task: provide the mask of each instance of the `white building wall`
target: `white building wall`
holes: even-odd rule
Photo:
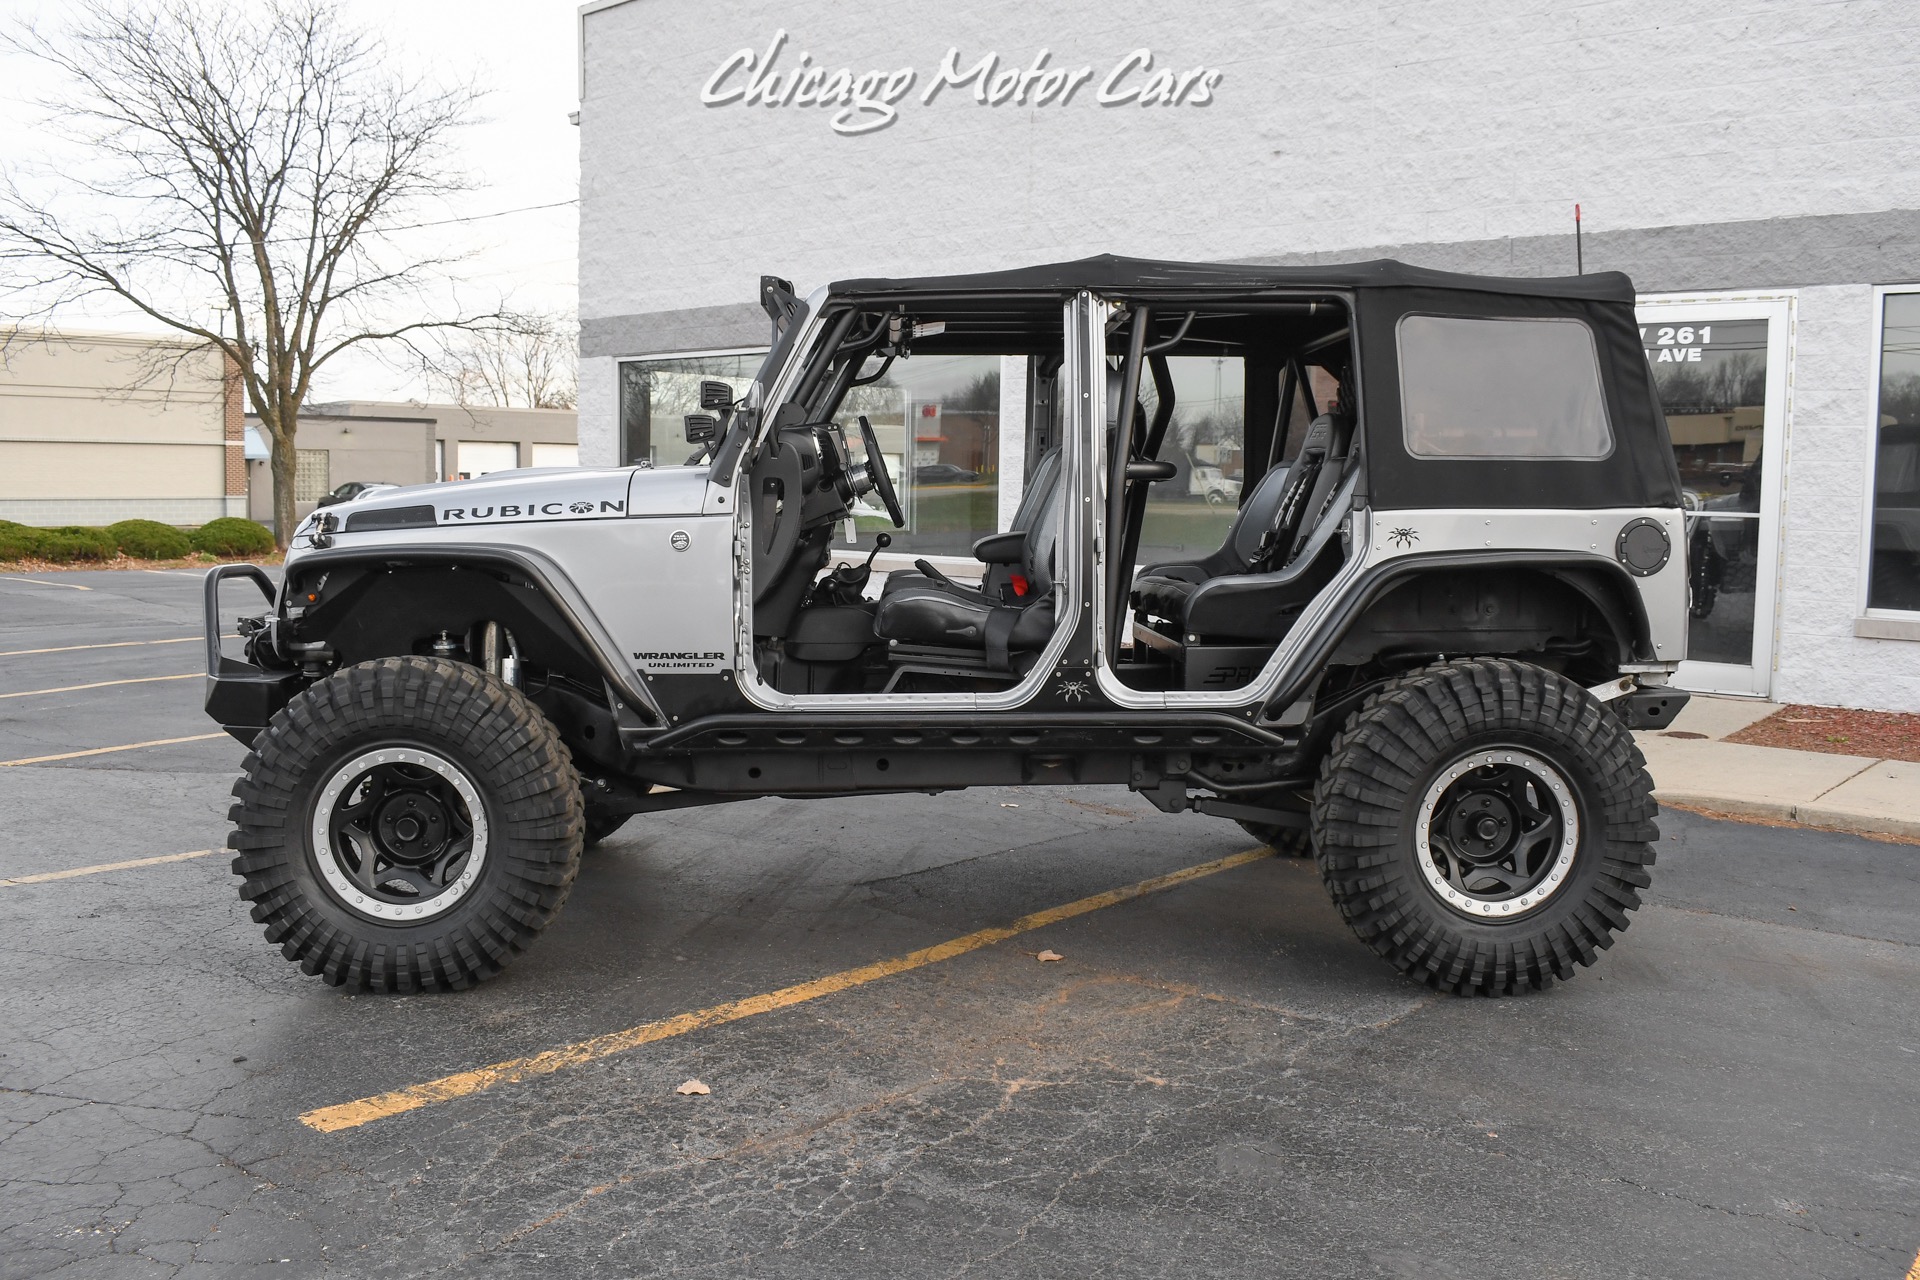
[[[961,271],[1104,252],[1205,260],[1383,245],[1569,234],[1576,200],[1595,231],[1920,207],[1920,166],[1911,162],[1920,106],[1910,87],[1920,5],[1891,0],[1806,4],[1764,0],[1687,4],[1664,0],[1450,0],[1440,3],[1105,0],[984,0],[935,8],[789,4],[781,0],[628,0],[585,15],[580,288],[583,319],[753,300],[758,274],[774,271],[806,289],[836,277]],[[827,69],[915,69],[915,86],[891,127],[845,138],[828,128],[833,109],[700,104],[702,85],[731,52],[765,46],[779,28],[791,34],[775,70],[797,68],[804,52]],[[1046,48],[1055,67],[1095,67],[1094,79],[1065,107],[978,106],[967,90],[944,90],[929,107],[919,98],[951,45],[966,66],[990,51],[1021,67]],[[1097,107],[1094,90],[1106,70],[1143,45],[1165,66],[1224,71],[1211,105]]]
[[[1865,514],[1871,461],[1878,354],[1872,347],[1875,295],[1870,285],[1812,287],[1799,291],[1790,448],[1785,476],[1777,656],[1773,697],[1782,701],[1920,712],[1920,642],[1857,638],[1853,626],[1862,609],[1866,567]]]
[[[577,400],[579,458],[582,466],[611,466],[618,464],[617,411],[617,362],[613,357],[583,357],[579,361]]]
[[[1920,6],[1893,0],[1676,4],[1669,0],[1458,0],[1422,5],[1316,0],[1303,3],[983,0],[935,8],[794,7],[769,0],[627,0],[588,6],[583,15],[580,436],[584,463],[615,459],[616,356],[727,348],[764,340],[765,321],[753,304],[760,273],[785,275],[803,292],[837,277],[981,270],[1104,252],[1197,260],[1397,257],[1431,266],[1529,276],[1573,271],[1572,205],[1584,207],[1587,269],[1626,268],[1644,291],[1798,290],[1797,351],[1787,446],[1773,693],[1778,699],[1920,711],[1920,641],[1856,638],[1864,585],[1863,520],[1873,419],[1872,285],[1920,279],[1920,98],[1910,90]],[[700,104],[701,86],[734,50],[764,50],[777,29],[790,34],[774,68],[915,69],[916,81],[891,127],[855,138],[832,132],[832,109]],[[1094,77],[1066,107],[979,106],[967,88],[920,100],[950,46],[965,67],[991,51],[1023,68],[1044,48],[1053,67],[1095,67]],[[1094,91],[1110,66],[1144,45],[1161,67],[1215,67],[1225,74],[1206,107],[1097,106]]]

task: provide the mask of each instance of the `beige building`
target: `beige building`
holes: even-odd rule
[[[297,434],[296,511],[303,518],[322,497],[348,482],[375,482],[405,485],[472,477],[517,468],[577,465],[576,416],[573,410],[505,408],[412,402],[343,401],[311,405],[303,412]],[[248,452],[252,518],[272,524],[272,482],[262,446]],[[250,422],[250,433],[258,434],[257,424]]]
[[[221,516],[246,514],[246,470],[243,455],[242,385],[215,348],[188,339],[134,334],[0,331],[0,518],[33,525],[103,525],[127,518],[146,518],[179,525],[196,525]]]

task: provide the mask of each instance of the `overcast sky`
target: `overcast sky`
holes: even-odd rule
[[[566,118],[577,106],[577,16],[573,0],[339,0],[348,16],[381,32],[405,64],[456,78],[469,74],[492,91],[481,109],[486,119],[463,136],[464,166],[478,182],[477,190],[458,198],[451,216],[471,216],[572,200],[578,189],[578,131]],[[577,214],[572,205],[412,233],[434,237],[433,249],[459,242],[477,253],[462,272],[475,293],[498,291],[521,309],[572,310],[576,295]],[[34,156],[44,143],[28,126],[37,114],[32,101],[59,88],[34,61],[0,47],[0,163]],[[410,376],[373,359],[354,359],[325,373],[316,399],[420,397],[426,393]],[[57,25],[65,7],[60,0],[0,0],[0,22]],[[61,318],[66,326],[142,330],[155,327],[136,315],[103,306]]]

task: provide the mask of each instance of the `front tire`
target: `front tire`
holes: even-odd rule
[[[578,871],[585,809],[571,758],[550,722],[523,694],[472,666],[439,659],[400,657],[358,664],[316,683],[292,700],[256,740],[234,789],[233,868],[256,921],[286,958],[332,985],[391,992],[465,988],[498,973],[559,912]]]
[[[633,815],[628,813],[612,811],[590,803],[585,806],[584,825],[584,845],[588,848],[596,847],[621,829]]]
[[[1555,673],[1513,660],[1473,659],[1441,664],[1392,681],[1366,702],[1332,744],[1315,793],[1313,812],[1318,864],[1331,896],[1356,935],[1401,971],[1438,990],[1456,994],[1503,995],[1545,987],[1594,962],[1639,905],[1658,837],[1651,779],[1625,725],[1583,689]]]

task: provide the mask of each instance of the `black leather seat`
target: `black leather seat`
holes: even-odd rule
[[[1028,588],[1025,595],[1006,602],[961,585],[924,579],[884,591],[874,614],[874,631],[882,638],[905,644],[982,651],[991,670],[1010,670],[1013,653],[1043,647],[1054,630],[1053,572],[1059,521],[1058,486],[1034,526],[1021,536],[1024,548],[1019,565]]]
[[[881,599],[907,588],[933,587],[963,596],[978,595],[991,602],[1011,604],[1033,594],[1032,581],[1026,562],[1028,548],[1025,539],[1043,514],[1052,512],[1060,476],[1060,452],[1057,446],[1043,454],[1033,469],[1008,531],[985,536],[973,543],[973,553],[986,567],[978,587],[921,571],[903,570],[890,573],[883,584]],[[1027,590],[1018,590],[1023,582]]]
[[[1320,583],[1322,559],[1343,518],[1357,475],[1353,419],[1331,412],[1313,420],[1293,465],[1277,477],[1270,471],[1247,501],[1222,547],[1199,562],[1150,566],[1136,580],[1133,602],[1142,615],[1176,624],[1187,635],[1278,640]]]
[[[1133,597],[1134,606],[1153,617],[1180,619],[1185,601],[1198,585],[1211,578],[1246,572],[1272,528],[1284,494],[1289,468],[1283,465],[1270,469],[1260,480],[1237,513],[1221,548],[1195,562],[1170,562],[1143,567],[1135,583]]]
[[[1055,555],[1062,505],[1062,459],[1057,448],[1042,455],[1016,513],[1011,530],[978,540],[974,552],[988,567],[979,589],[925,573],[890,575],[875,612],[874,633],[897,644],[981,651],[988,669],[999,672],[1013,670],[1015,654],[1041,649],[1053,635],[1056,613],[1054,598]],[[1110,393],[1109,418],[1115,416],[1117,395]]]

